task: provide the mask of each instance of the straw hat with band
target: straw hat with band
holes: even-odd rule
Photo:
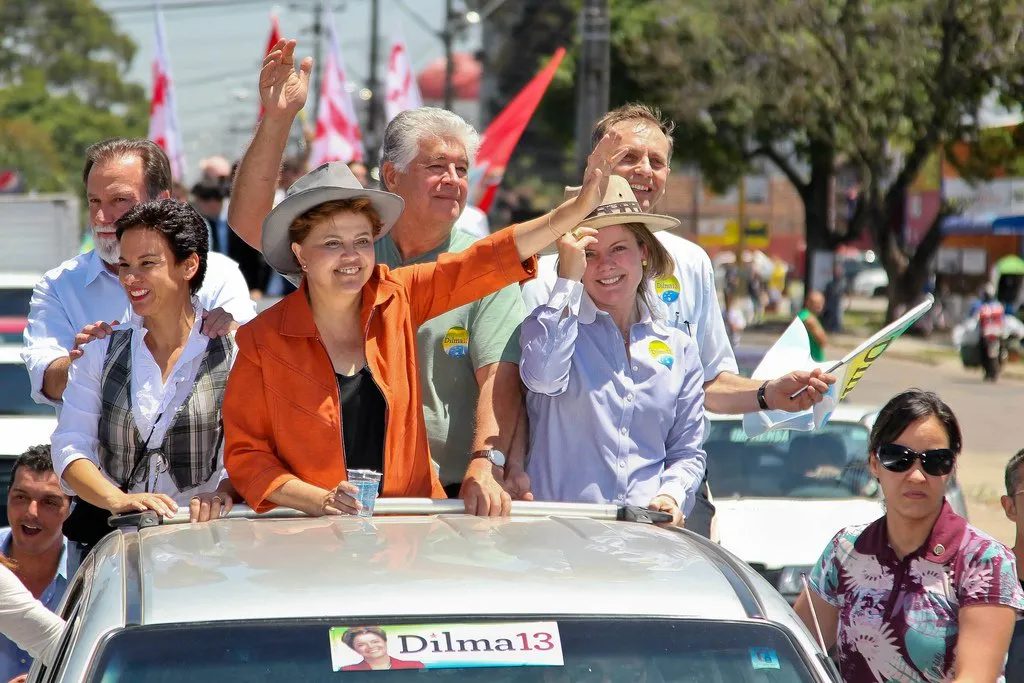
[[[300,275],[302,271],[292,252],[289,228],[295,219],[318,205],[331,201],[366,197],[380,216],[382,226],[375,239],[379,239],[390,231],[404,209],[404,200],[394,193],[363,188],[345,163],[329,161],[301,177],[288,189],[286,197],[272,210],[263,223],[262,240],[263,255],[270,266],[283,275]]]
[[[577,226],[598,229],[610,226],[637,223],[645,225],[652,233],[677,227],[681,224],[678,219],[665,215],[643,212],[627,180],[614,174],[609,179],[607,188],[599,205]],[[581,187],[565,187],[564,200],[572,199],[579,194]],[[556,243],[543,249],[541,254],[554,254],[558,251]],[[578,239],[579,235],[575,230],[571,233]]]

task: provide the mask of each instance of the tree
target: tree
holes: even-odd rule
[[[804,200],[808,255],[852,239],[867,225],[890,280],[889,318],[919,294],[940,241],[939,219],[915,249],[901,243],[907,191],[929,155],[949,141],[979,138],[978,110],[993,91],[1005,102],[1024,100],[1024,53],[1018,45],[1024,30],[1024,0],[746,0],[662,0],[655,9],[637,0],[620,0],[613,5],[630,23],[616,33],[617,47],[650,101],[684,124],[676,143],[680,154],[693,156],[712,179],[724,183],[742,173],[755,158],[769,159],[784,173]],[[853,168],[862,182],[861,199],[844,232],[834,230],[831,218],[834,180],[841,167]]]
[[[88,145],[107,136],[144,134],[149,110],[144,87],[123,81],[121,75],[127,70],[137,49],[131,39],[115,30],[114,21],[91,0],[5,0],[0,5],[0,24],[4,27],[0,50],[0,129],[8,140],[18,130],[41,148],[44,159],[28,160],[24,154],[26,142],[16,145],[0,144],[0,165],[22,168],[29,190],[77,189],[83,151]]]

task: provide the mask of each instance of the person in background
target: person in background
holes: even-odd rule
[[[366,165],[361,161],[352,161],[347,164],[354,176],[361,186],[368,189],[370,182],[370,177]]]
[[[231,480],[252,508],[260,513],[282,505],[314,515],[358,513],[357,488],[347,480],[346,469],[371,469],[382,473],[380,494],[387,497],[445,497],[430,457],[421,393],[416,332],[425,321],[534,275],[534,255],[581,221],[596,207],[622,141],[611,134],[591,156],[580,195],[536,220],[506,228],[455,254],[444,254],[435,261],[394,269],[375,263],[374,242],[383,239],[399,220],[405,201],[394,193],[362,189],[344,163],[326,163],[300,179],[264,222],[262,238],[266,259],[277,271],[289,276],[301,274],[300,289],[238,331],[239,359],[232,372],[225,398],[226,467]]]
[[[241,240],[228,226],[224,210],[229,188],[226,182],[215,184],[205,180],[193,186],[192,190],[194,205],[209,226],[210,242],[210,251],[225,255],[237,263],[248,286],[251,298],[257,301],[262,298],[270,274],[270,270],[261,254]]]
[[[487,214],[476,207],[467,203],[455,224],[454,229],[459,230],[477,239],[490,235],[489,220]]]
[[[170,164],[163,150],[152,141],[141,139],[113,138],[92,145],[86,152],[83,176],[95,246],[93,250],[66,261],[44,275],[34,288],[21,356],[30,375],[33,400],[54,406],[59,411],[72,360],[81,356],[83,344],[92,338],[102,338],[112,332],[111,325],[129,319],[131,312],[129,297],[118,278],[119,247],[114,222],[138,203],[170,196],[171,182]],[[210,254],[203,285],[196,294],[204,311],[203,334],[214,337],[226,334],[237,324],[245,323],[255,315],[255,307],[244,278],[234,262],[221,254]]]
[[[106,337],[86,344],[83,356],[72,365],[57,428],[52,437],[55,470],[68,491],[79,497],[66,533],[77,543],[81,559],[110,531],[105,518],[111,514],[149,510],[172,517],[179,505],[188,507],[191,521],[208,521],[231,509],[234,492],[223,472],[221,405],[235,351],[232,335],[211,339],[200,332],[204,311],[196,295],[207,271],[208,225],[192,206],[168,198],[136,205],[115,223],[120,246],[119,277],[130,299],[133,313],[129,321]],[[91,508],[99,523],[74,525]]]
[[[704,375],[696,343],[682,331],[652,318],[649,281],[673,273],[673,259],[652,232],[678,226],[675,218],[621,208],[638,204],[626,179],[614,175],[600,204],[574,231],[558,240],[558,278],[546,304],[537,307],[522,324],[520,373],[526,388],[530,435],[528,471],[537,500],[632,505],[670,513],[672,524],[679,525],[694,506],[696,492],[705,475],[703,388]]]
[[[978,309],[979,351],[984,372],[984,381],[991,382],[996,382],[1000,371],[1003,329],[1005,314],[1005,306],[996,299],[996,290],[994,285],[988,283],[983,289],[981,303]]]
[[[895,396],[881,409],[869,437],[869,468],[880,484],[885,502],[885,514],[874,523],[841,529],[825,549],[810,575],[811,591],[802,593],[794,608],[812,634],[820,623],[826,649],[837,646],[842,680],[863,683],[886,683],[890,681],[1000,681],[1015,621],[1024,607],[1024,598],[1013,554],[1005,546],[976,528],[954,512],[945,498],[946,487],[954,474],[962,445],[961,427],[951,409],[933,392],[911,389]]]
[[[746,325],[744,314],[731,295],[726,295],[723,307],[723,317],[728,334],[730,344],[734,348],[739,343],[742,333],[745,329]]]
[[[810,347],[811,357],[814,361],[822,362],[826,359],[824,350],[828,342],[828,336],[818,318],[822,313],[825,299],[821,292],[813,291],[807,295],[803,308],[799,312],[797,317],[802,321],[807,332]]]
[[[31,447],[16,460],[12,470],[7,500],[9,527],[0,529],[0,554],[14,562],[13,570],[30,595],[51,611],[56,611],[69,582],[67,544],[62,532],[62,526],[70,512],[70,497],[65,494],[53,469],[50,446],[46,444]],[[0,637],[0,681],[6,682],[27,672],[31,666],[33,655],[20,643],[5,635]],[[9,605],[0,595],[0,612]],[[0,632],[7,634],[8,628],[0,628]]]
[[[524,314],[519,286],[517,282],[425,321],[416,330],[422,401],[431,452],[448,496],[462,498],[467,512],[474,514],[508,514],[512,498],[527,498],[530,487],[525,475],[525,413],[518,373],[518,327]],[[391,268],[432,263],[444,256],[470,248],[476,241],[453,227],[468,200],[468,170],[480,139],[475,130],[459,116],[443,109],[423,107],[399,113],[384,131],[380,167],[383,187],[404,199],[404,210],[391,231],[375,242],[375,261]],[[251,245],[260,246],[264,220],[271,207],[269,179],[280,162],[294,118],[305,102],[308,83],[307,60],[297,74],[294,65],[294,41],[281,41],[266,59],[259,90],[266,110],[238,173],[230,224]]]
[[[1016,559],[1017,577],[1024,590],[1024,449],[1020,449],[1006,465],[1004,479],[1006,494],[1001,497],[1001,502],[1005,515],[1015,526],[1015,542],[1012,550]],[[1024,619],[1020,619],[1016,622],[1009,649],[1005,673],[1007,681],[1024,681]]]
[[[171,197],[179,201],[185,202],[189,202],[190,194],[188,188],[180,182],[176,181],[172,184],[171,193]]]
[[[45,605],[33,596],[25,587],[14,572],[18,565],[0,554],[0,634],[31,657],[40,659],[48,666],[52,665],[65,623]],[[11,683],[23,683],[27,678],[26,672],[5,680]]]
[[[842,325],[844,300],[847,294],[846,282],[844,269],[841,263],[837,261],[833,267],[833,278],[826,286],[824,293],[824,308],[821,314],[821,321],[826,332],[833,333],[841,333]]]

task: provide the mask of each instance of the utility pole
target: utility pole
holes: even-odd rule
[[[322,81],[322,38],[324,30],[323,23],[324,0],[315,0],[313,10],[313,24],[312,29],[314,46],[313,53],[314,62],[313,69],[313,81],[312,85],[314,97],[313,101],[312,118],[315,119],[318,108]]]
[[[583,177],[591,147],[591,129],[598,119],[608,111],[609,101],[610,43],[609,31],[608,0],[584,0],[579,19],[582,41],[577,71],[577,105],[576,138],[577,181]]]
[[[380,109],[387,94],[381,87],[378,79],[379,43],[379,0],[371,0],[371,17],[369,71],[367,85],[371,93],[371,97],[368,103],[367,131],[366,140],[367,146],[368,166],[372,166],[376,159],[376,153],[379,147],[379,137],[377,128]]]
[[[444,25],[442,36],[444,44],[445,62],[444,101],[444,109],[453,110],[454,102],[454,85],[453,81],[454,75],[453,47],[454,37],[454,21],[453,0],[445,0],[445,10]]]

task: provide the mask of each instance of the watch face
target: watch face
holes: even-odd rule
[[[500,451],[492,449],[488,451],[488,457],[495,466],[504,467],[506,463],[506,459],[504,454]]]

